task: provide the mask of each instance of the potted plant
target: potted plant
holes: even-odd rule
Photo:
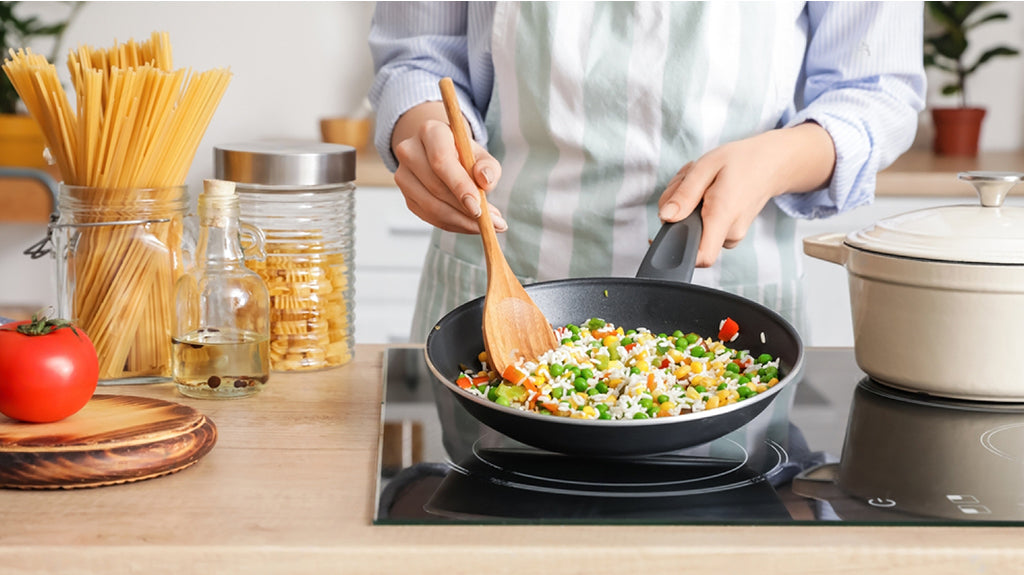
[[[968,106],[967,81],[983,64],[996,57],[1017,55],[1019,50],[1003,45],[997,46],[984,51],[973,63],[966,61],[965,57],[969,44],[967,35],[983,24],[1008,19],[1008,13],[1000,11],[983,13],[978,11],[991,2],[927,1],[926,6],[928,14],[938,31],[924,36],[924,66],[941,70],[953,76],[953,80],[942,86],[941,93],[946,96],[959,96],[959,107],[932,107],[931,112],[935,128],[934,151],[940,155],[976,156],[982,121],[986,112],[984,108]]]
[[[6,74],[0,73],[0,165],[36,168],[47,167],[43,158],[44,140],[41,131],[33,119],[24,112],[18,95]],[[69,6],[67,16],[56,22],[42,22],[37,15],[25,14],[32,3],[7,1],[0,1],[0,61],[7,59],[10,51],[30,47],[35,40],[48,39],[52,41],[52,47],[48,56],[49,62],[55,62],[67,27],[84,4],[80,2],[65,2]]]

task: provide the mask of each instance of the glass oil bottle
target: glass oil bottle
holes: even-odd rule
[[[177,281],[175,292],[176,317],[173,338],[173,379],[180,393],[194,398],[234,398],[250,396],[261,390],[268,380],[270,369],[269,346],[270,327],[268,290],[261,277],[246,267],[242,236],[251,241],[251,249],[262,254],[264,241],[262,232],[256,227],[239,222],[238,200],[234,183],[220,180],[205,180],[203,193],[196,199],[199,225],[194,267]]]

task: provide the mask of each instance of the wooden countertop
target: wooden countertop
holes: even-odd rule
[[[260,396],[242,400],[206,401],[180,398],[169,384],[101,388],[103,392],[165,398],[198,408],[216,422],[220,434],[216,447],[195,466],[172,475],[130,484],[85,490],[55,491],[0,491],[0,573],[13,574],[49,572],[100,573],[404,573],[588,573],[656,572],[792,574],[811,573],[913,573],[942,574],[1013,572],[1024,562],[1023,529],[986,527],[706,526],[372,526],[381,394],[382,345],[360,345],[353,363],[333,370],[303,374],[276,374]]]

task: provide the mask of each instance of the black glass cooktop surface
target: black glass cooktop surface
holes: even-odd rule
[[[538,450],[510,439],[476,421],[428,371],[422,347],[393,347],[386,349],[375,524],[515,523],[536,524],[937,524],[1024,525],[1024,405],[945,400],[896,390],[871,380],[857,368],[851,349],[807,349],[802,379],[787,386],[765,411],[735,432],[707,444],[667,454],[625,460],[580,458]]]

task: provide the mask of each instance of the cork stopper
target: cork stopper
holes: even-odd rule
[[[204,194],[210,196],[219,197],[230,196],[235,193],[235,182],[215,179],[204,179]]]

